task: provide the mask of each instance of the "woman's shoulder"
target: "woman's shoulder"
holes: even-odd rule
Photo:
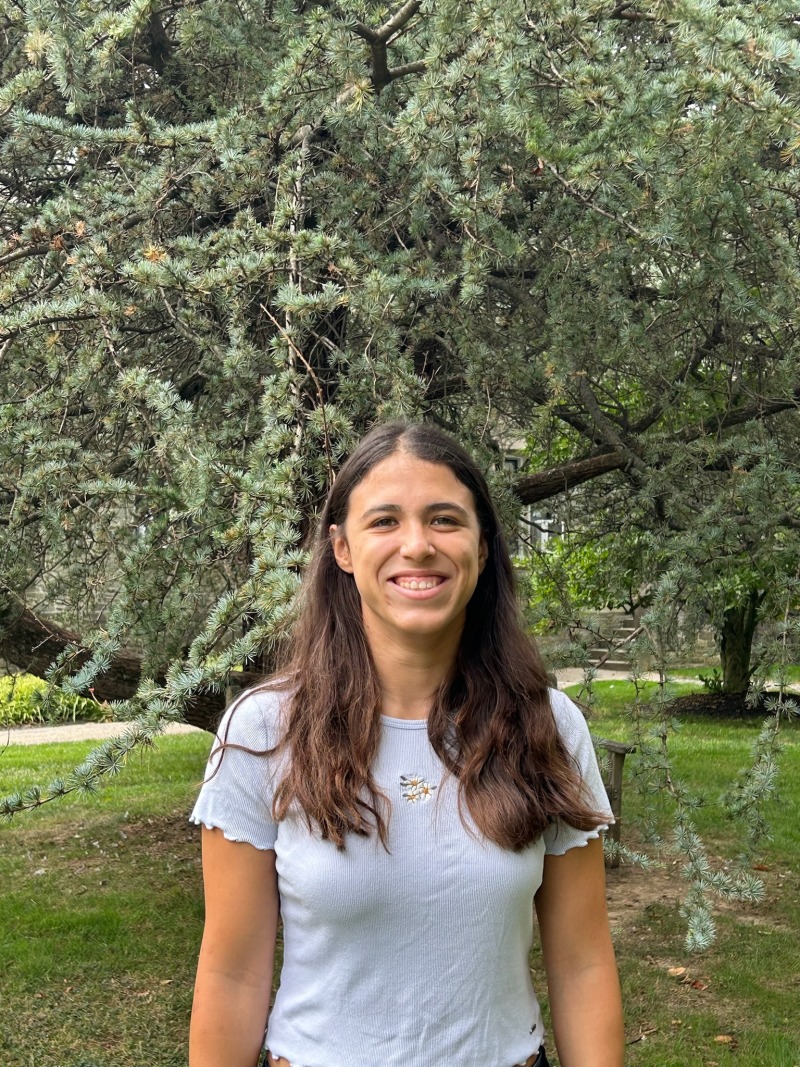
[[[274,848],[277,832],[272,818],[271,805],[279,762],[270,755],[280,738],[282,694],[270,685],[257,685],[238,694],[225,710],[217,730],[217,737],[208,759],[205,778],[190,819],[207,827],[221,829],[229,841],[246,842],[264,850]]]
[[[550,688],[548,692],[550,704],[556,724],[562,737],[567,744],[573,743],[589,735],[589,730],[584,714],[576,704],[564,693],[558,689]]]
[[[234,698],[224,711],[217,730],[218,739],[223,742],[258,750],[272,748],[278,743],[289,697],[289,693],[272,685],[258,684],[243,691]]]

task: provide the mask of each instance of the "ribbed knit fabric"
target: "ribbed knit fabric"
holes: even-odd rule
[[[533,896],[541,883],[544,853],[561,854],[599,835],[558,823],[529,848],[515,854],[483,838],[464,811],[471,834],[462,821],[457,802],[457,782],[446,775],[428,740],[425,721],[382,718],[382,739],[374,769],[375,779],[392,802],[388,854],[375,838],[348,837],[344,851],[310,833],[301,817],[292,816],[275,826],[270,813],[273,784],[278,771],[274,760],[227,749],[216,774],[204,784],[191,817],[194,822],[221,829],[227,838],[275,850],[284,934],[284,960],[267,1036],[268,1048],[297,1067],[445,1067],[451,1065],[506,1067],[522,1063],[541,1045],[543,1023],[531,982],[527,959],[533,935]],[[279,697],[255,691],[242,697],[226,714],[219,731],[229,741],[259,750],[273,745],[277,737]],[[586,724],[579,710],[562,693],[551,691],[551,702],[563,739],[579,767],[595,807],[611,816]],[[206,778],[217,769],[218,756],[210,760]]]

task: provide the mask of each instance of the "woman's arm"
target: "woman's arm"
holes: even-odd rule
[[[249,844],[227,840],[220,829],[202,828],[203,869],[205,893],[205,924],[197,971],[190,1032],[189,1067],[255,1067],[262,1045],[269,1007],[279,909],[279,901],[274,850],[260,850]]]
[[[605,874],[601,839],[592,839],[583,847],[573,847],[561,856],[545,855],[542,885],[535,896],[555,1041],[562,1067],[623,1067],[624,1037],[620,990],[605,901]]]

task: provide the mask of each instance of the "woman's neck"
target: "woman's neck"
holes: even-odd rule
[[[452,668],[457,648],[449,641],[445,646],[434,643],[424,647],[409,647],[399,643],[375,642],[370,641],[370,649],[377,672],[381,691],[381,713],[395,718],[416,719],[427,719],[435,693]]]

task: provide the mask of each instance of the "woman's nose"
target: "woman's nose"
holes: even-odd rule
[[[404,556],[414,559],[423,559],[435,552],[435,550],[428,535],[426,528],[421,526],[408,527],[402,546],[402,552]]]

